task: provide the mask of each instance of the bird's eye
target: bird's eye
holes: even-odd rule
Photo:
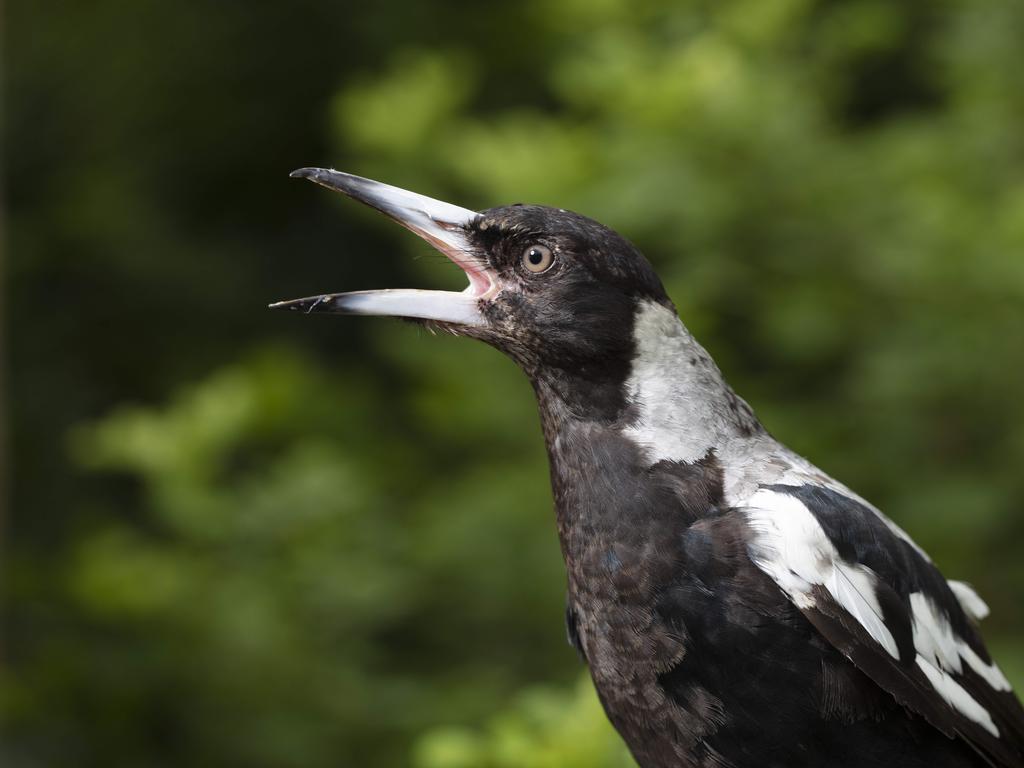
[[[527,247],[523,253],[522,260],[523,266],[529,271],[533,273],[540,273],[549,269],[553,262],[553,254],[550,248],[544,245],[538,244]]]

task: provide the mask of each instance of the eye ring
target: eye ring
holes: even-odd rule
[[[521,263],[526,270],[534,274],[539,274],[549,270],[554,261],[554,255],[551,249],[545,245],[539,243],[528,246],[523,252],[521,259]]]

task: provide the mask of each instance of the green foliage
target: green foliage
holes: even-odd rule
[[[1010,679],[1024,685],[1022,600],[1024,364],[1024,94],[1015,80],[1024,63],[1024,8],[994,0],[978,2],[558,0],[489,6],[393,0],[355,13],[339,4],[212,4],[200,10],[114,0],[58,11],[22,0],[11,3],[10,148],[11,445],[16,460],[3,575],[6,668],[2,671],[0,760],[5,766],[116,765],[522,767],[630,765],[562,635],[562,574],[532,393],[513,365],[485,347],[383,321],[269,315],[266,301],[342,288],[450,284],[455,272],[427,247],[373,214],[282,177],[294,165],[331,164],[479,208],[521,200],[575,208],[635,239],[656,264],[684,318],[774,433],[883,507],[927,549],[949,576],[971,580],[994,609],[985,632]]]
[[[624,745],[608,725],[589,679],[583,679],[572,690],[563,692],[542,688],[526,690],[500,715],[492,719],[481,732],[455,728],[439,729],[418,741],[414,752],[416,768],[628,768],[635,765]]]
[[[139,478],[144,525],[118,519],[112,510],[73,546],[61,577],[81,619],[113,631],[102,647],[90,648],[93,664],[116,665],[118,657],[131,654],[141,637],[157,658],[133,671],[132,680],[112,683],[132,689],[115,717],[131,719],[142,696],[167,708],[162,725],[202,748],[204,760],[262,765],[314,765],[400,758],[407,737],[430,724],[468,718],[533,674],[565,678],[574,668],[571,652],[545,640],[561,619],[561,597],[556,587],[562,575],[556,542],[538,523],[546,522],[543,453],[534,436],[509,427],[486,459],[464,457],[458,444],[438,451],[417,434],[438,424],[436,393],[464,397],[454,366],[436,369],[423,385],[430,394],[418,402],[397,403],[356,375],[327,376],[292,352],[272,349],[232,366],[180,395],[165,411],[125,408],[72,434],[71,448],[82,464],[94,471],[119,471]],[[478,403],[526,423],[533,406],[524,387],[477,394]],[[449,424],[468,448],[489,438],[487,419],[479,415]],[[398,355],[427,342],[384,332],[380,343]],[[483,367],[501,362],[481,349]]]

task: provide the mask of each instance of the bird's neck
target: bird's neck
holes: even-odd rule
[[[735,394],[708,353],[687,330],[672,309],[656,303],[645,303],[638,308],[634,321],[635,356],[624,389],[629,407],[627,416],[621,428],[623,434],[638,445],[650,463],[665,460],[690,463],[698,461],[712,451],[718,451],[734,441],[762,433],[763,429],[748,404]]]
[[[649,473],[663,462],[679,465],[697,465],[711,456],[726,453],[739,442],[764,433],[749,406],[734,393],[707,352],[686,329],[671,308],[652,302],[641,303],[634,317],[632,361],[616,382],[577,378],[564,371],[539,373],[534,379],[550,463],[560,527],[574,525],[581,514],[591,514],[598,499],[585,490],[589,487],[609,487],[609,477],[622,485]]]

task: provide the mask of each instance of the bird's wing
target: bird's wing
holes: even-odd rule
[[[948,736],[960,735],[995,766],[1010,768],[1024,767],[1024,711],[1004,675],[990,658],[973,623],[987,613],[987,607],[966,584],[947,581],[927,557],[900,529],[860,500],[828,485],[808,484],[761,486],[741,507],[752,532],[748,551],[754,563],[774,580],[824,637],[881,687]]]

